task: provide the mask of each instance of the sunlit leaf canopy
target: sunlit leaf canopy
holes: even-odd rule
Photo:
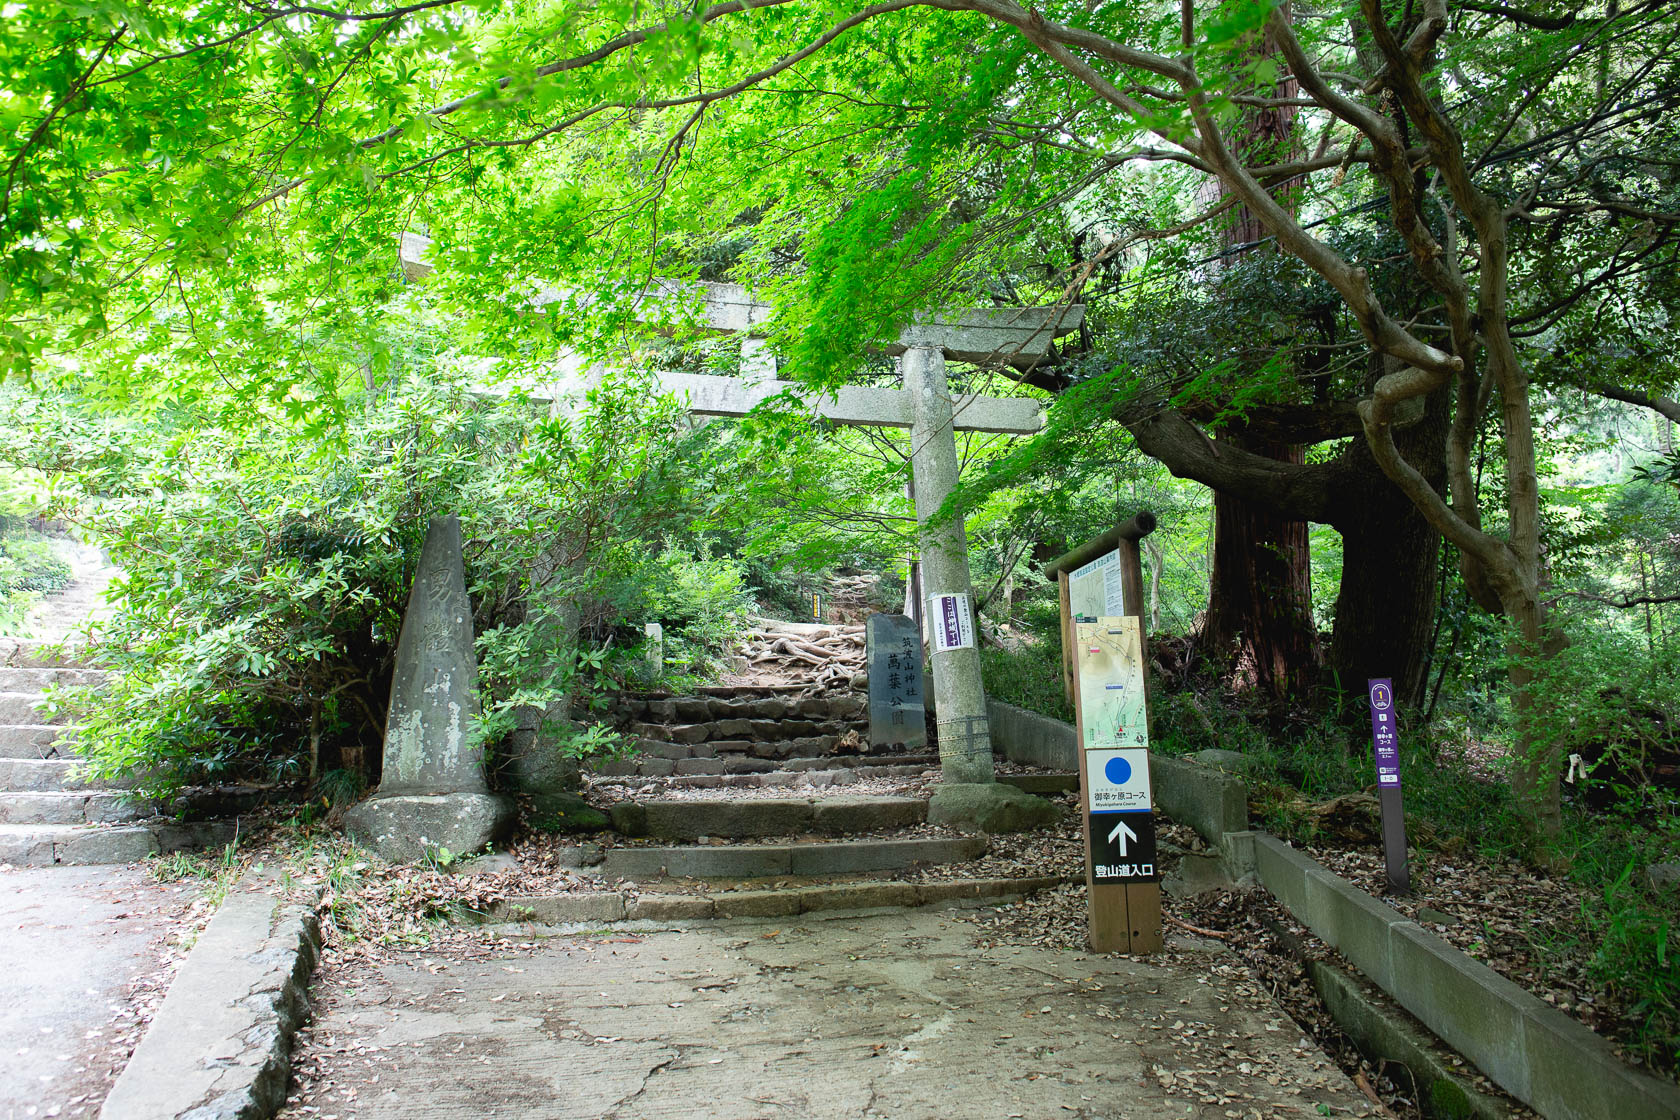
[[[1221,192],[1183,145],[1199,125],[1237,126],[1253,91],[1271,92],[1279,64],[1252,44],[1275,5],[1264,0],[1199,4],[1187,49],[1178,4],[1052,4],[1031,12],[993,0],[869,5],[773,0],[694,7],[641,4],[435,2],[386,7],[164,3],[8,4],[0,59],[0,132],[6,144],[0,274],[5,369],[28,374],[66,359],[124,395],[184,394],[209,380],[298,411],[326,407],[349,367],[377,352],[380,316],[423,300],[479,353],[539,365],[563,345],[610,351],[632,340],[629,296],[651,275],[746,281],[781,307],[776,339],[789,374],[827,384],[855,372],[867,342],[889,336],[913,311],[945,302],[1032,304],[1082,297],[1133,307],[1221,252],[1215,224],[1170,232],[1217,204]],[[1631,5],[1616,24],[1556,0],[1513,23],[1498,5],[1455,5],[1431,74],[1487,184],[1514,200],[1547,183],[1533,215],[1582,206],[1585,219],[1548,245],[1518,243],[1513,277],[1540,313],[1605,267],[1616,277],[1671,287],[1672,240],[1627,231],[1674,200],[1674,178],[1654,171],[1674,145],[1672,45],[1680,24],[1661,4]],[[1295,128],[1305,148],[1310,179],[1294,188],[1303,223],[1372,273],[1379,294],[1415,281],[1381,234],[1384,198],[1350,129],[1304,97]],[[1359,3],[1293,14],[1302,44],[1327,75],[1371,70],[1370,47],[1347,34]],[[422,229],[434,237],[438,274],[422,295],[406,284],[396,258],[399,232]],[[561,303],[532,314],[529,295],[551,283],[592,294],[588,308]],[[1193,98],[1161,77],[1182,56],[1196,67]],[[298,349],[330,335],[347,360],[301,360]],[[1559,160],[1588,170],[1555,190]],[[1067,34],[1048,46],[1035,29],[1053,25]],[[1608,179],[1622,212],[1599,205]],[[1287,371],[1265,378],[1289,395]]]

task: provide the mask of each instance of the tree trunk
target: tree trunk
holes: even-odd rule
[[[1340,480],[1331,522],[1342,538],[1343,558],[1328,665],[1343,692],[1357,695],[1371,678],[1392,678],[1399,702],[1420,707],[1425,699],[1426,677],[1439,595],[1441,532],[1430,524],[1413,502],[1385,475],[1363,441],[1352,441],[1341,457],[1352,470]],[[1395,432],[1395,445],[1432,485],[1441,489],[1446,479],[1445,449],[1449,426],[1449,395],[1444,389],[1427,400],[1421,421]],[[1373,380],[1382,366],[1373,362]]]
[[[1396,695],[1402,705],[1421,706],[1424,699],[1426,668],[1437,603],[1441,536],[1404,496],[1384,478],[1360,512],[1339,523],[1343,545],[1343,566],[1328,662],[1340,688],[1349,695],[1360,694],[1369,678],[1392,677]]]
[[[1275,698],[1310,693],[1317,681],[1321,657],[1311,611],[1311,577],[1307,522],[1288,519],[1267,508],[1215,491],[1215,528],[1209,606],[1200,639],[1203,648],[1217,658],[1233,656],[1233,678],[1239,687],[1259,688]],[[1247,439],[1232,433],[1220,439],[1283,462],[1302,463],[1302,448]]]
[[[1209,605],[1200,641],[1204,649],[1218,658],[1234,652],[1233,681],[1240,687],[1256,687],[1276,698],[1310,694],[1317,682],[1322,656],[1312,615],[1310,551],[1307,522],[1287,519],[1235,496],[1216,491]],[[1247,108],[1237,143],[1246,160],[1283,160],[1295,153],[1294,106]],[[1226,246],[1244,254],[1268,235],[1263,224],[1249,206],[1239,203],[1224,238]],[[1303,446],[1256,440],[1235,429],[1220,438],[1284,463],[1303,464]],[[1287,98],[1299,94],[1297,82],[1286,72],[1268,94]],[[1288,207],[1295,179],[1267,185]],[[1277,58],[1276,45],[1264,36],[1254,44],[1257,56]]]

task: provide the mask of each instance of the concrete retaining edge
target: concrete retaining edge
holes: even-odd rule
[[[266,881],[247,875],[232,889],[182,965],[160,1009],[104,1103],[99,1120],[267,1120],[284,1104],[290,1070],[293,1037],[308,1013],[307,987],[319,950],[319,921],[312,907],[288,903],[265,892]]]
[[[1498,1085],[1551,1120],[1675,1120],[1680,1117],[1680,1088],[1626,1066],[1602,1037],[1424,929],[1287,844],[1263,832],[1255,832],[1233,844],[1234,849],[1251,843],[1258,880],[1302,923],[1339,952],[1439,1038],[1470,1060]]]
[[[1404,1066],[1414,1078],[1413,1095],[1428,1116],[1464,1120],[1503,1120],[1510,1115],[1503,1101],[1478,1092],[1468,1071],[1453,1070],[1435,1055],[1442,1045],[1407,1016],[1373,995],[1350,973],[1326,961],[1306,961],[1306,970],[1332,1018],[1364,1054],[1375,1059]]]
[[[1000,901],[1083,880],[1077,877],[1053,877],[938,880],[918,883],[868,882],[770,890],[717,892],[710,894],[644,894],[634,898],[618,892],[515,897],[495,902],[485,911],[458,910],[457,920],[479,923],[530,923],[548,925],[649,920],[676,921],[785,916],[833,910],[859,910],[889,907],[917,907],[979,900]]]

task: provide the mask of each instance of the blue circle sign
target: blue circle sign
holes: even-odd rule
[[[1103,772],[1111,784],[1118,786],[1123,786],[1129,781],[1132,775],[1132,767],[1124,757],[1116,755],[1108,760]]]

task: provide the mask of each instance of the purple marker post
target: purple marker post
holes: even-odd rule
[[[1368,680],[1368,697],[1372,723],[1373,749],[1378,783],[1387,881],[1391,893],[1409,893],[1410,888],[1398,749],[1396,713],[1391,678]]]

